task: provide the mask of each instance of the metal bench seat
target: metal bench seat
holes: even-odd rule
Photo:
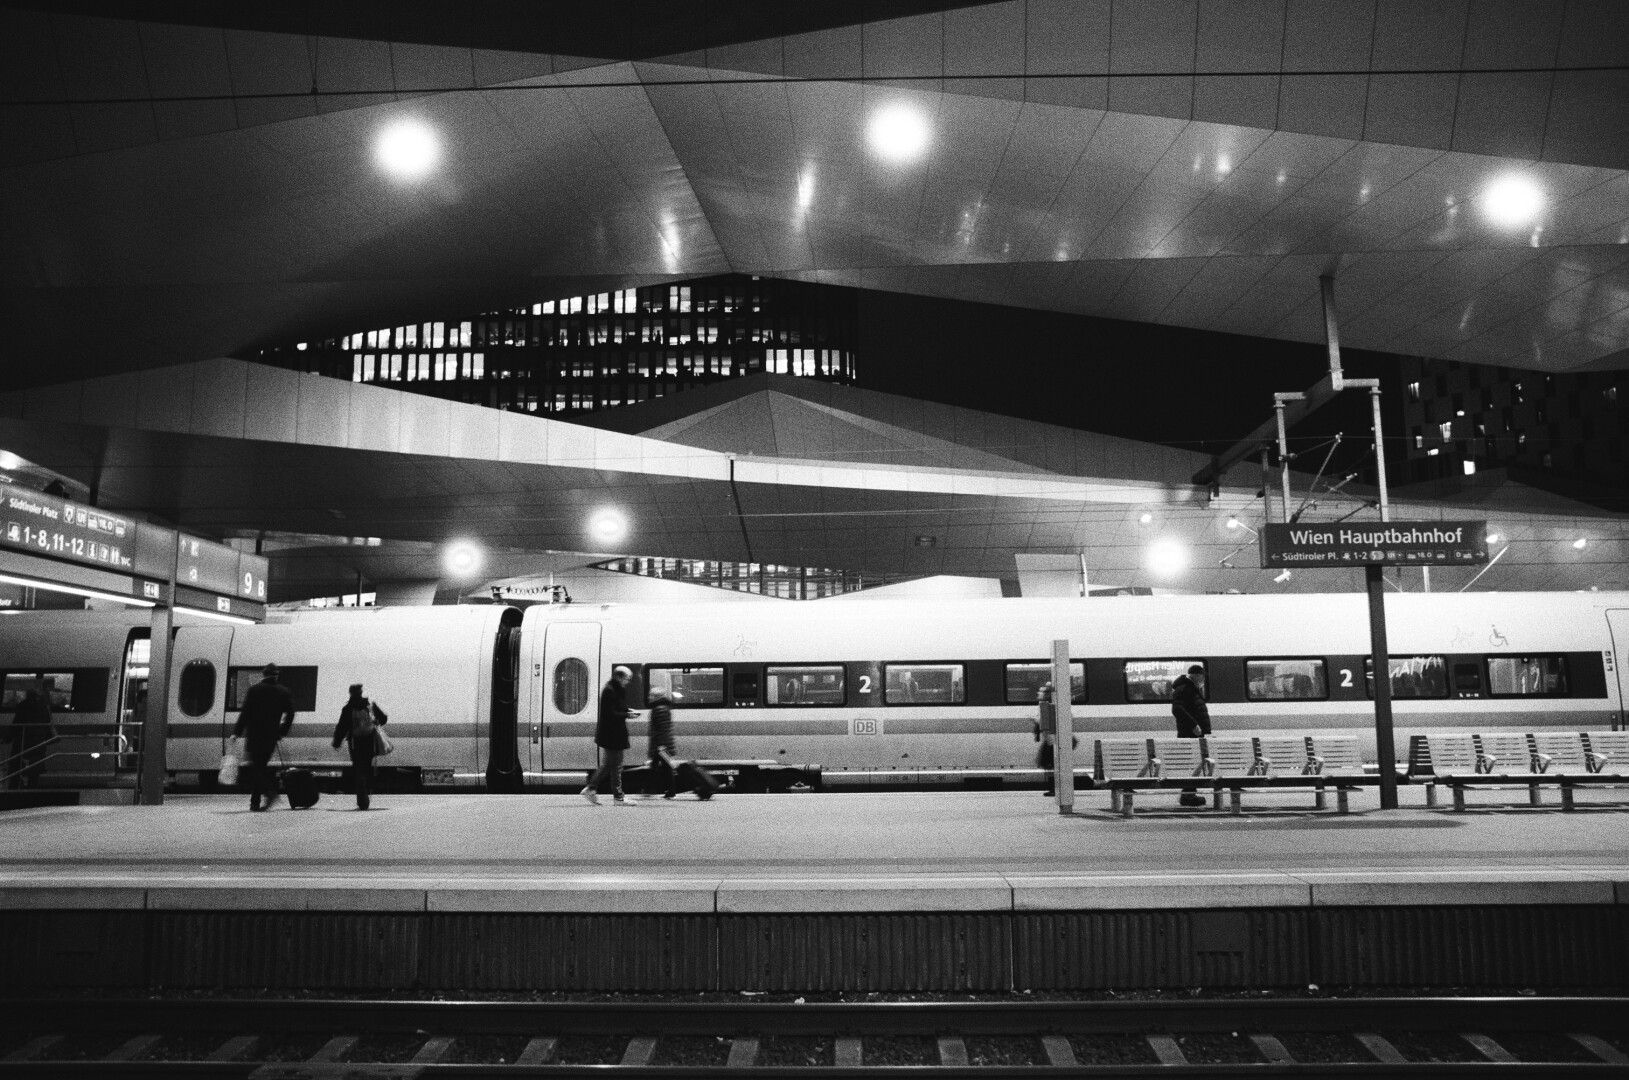
[[[1445,784],[1452,791],[1454,811],[1464,811],[1467,789],[1523,786],[1528,789],[1530,806],[1542,806],[1541,788],[1552,785],[1560,790],[1562,810],[1573,810],[1575,788],[1589,785],[1629,783],[1629,732],[1539,733],[1454,734],[1416,736],[1411,741],[1410,772],[1430,772],[1425,779],[1427,806],[1437,806],[1436,787]]]

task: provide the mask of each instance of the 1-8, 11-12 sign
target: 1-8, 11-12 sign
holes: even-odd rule
[[[5,548],[100,568],[128,571],[133,567],[135,523],[129,519],[38,492],[23,491],[6,493],[0,543]]]

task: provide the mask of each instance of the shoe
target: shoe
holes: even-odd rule
[[[613,800],[615,804],[623,804],[625,801],[625,796],[623,792],[616,792],[613,796]]]
[[[1179,799],[1179,804],[1183,806],[1196,807],[1202,807],[1208,804],[1206,800],[1203,796],[1195,794],[1182,794]]]
[[[250,809],[251,812],[263,812],[269,808],[268,806],[257,805],[251,804]]]
[[[665,800],[673,800],[676,796],[676,792],[666,792],[661,797]]]
[[[599,800],[593,788],[589,787],[585,787],[579,794],[584,799],[591,804],[598,805]]]

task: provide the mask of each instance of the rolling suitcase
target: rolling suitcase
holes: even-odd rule
[[[298,767],[290,767],[283,770],[281,776],[281,786],[292,809],[303,809],[315,805],[319,798],[315,777],[311,770]]]
[[[697,762],[692,760],[678,761],[664,751],[663,758],[677,774],[677,787],[681,791],[694,789],[699,800],[709,800],[718,789],[719,783]]]

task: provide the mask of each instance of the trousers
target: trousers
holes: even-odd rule
[[[263,795],[267,805],[277,796],[277,782],[268,764],[276,747],[262,749],[250,748],[248,764],[251,797],[250,802],[251,811],[261,809]]]
[[[621,776],[625,749],[602,748],[601,752],[603,756],[599,767],[592,778],[588,786],[592,791],[610,791],[620,796],[623,792]]]
[[[375,742],[371,737],[364,740],[351,739],[350,752],[353,769],[357,807],[365,811],[369,808],[371,797],[371,784],[374,770]]]

